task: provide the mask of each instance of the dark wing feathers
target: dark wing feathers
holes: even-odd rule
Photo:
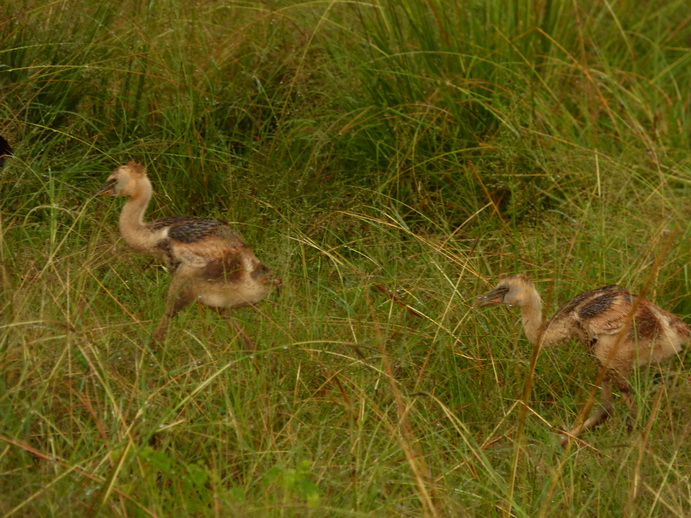
[[[620,332],[623,327],[628,325],[632,308],[635,304],[635,314],[628,334],[651,339],[662,330],[657,316],[651,307],[650,303],[618,285],[610,285],[589,292],[581,293],[565,304],[557,311],[552,320],[571,319],[575,322],[579,322],[584,331],[589,330],[596,335],[611,335]]]
[[[182,263],[198,268],[210,268],[209,275],[218,274],[214,271],[220,268],[227,276],[229,272],[226,264],[228,257],[232,256],[247,247],[239,233],[232,228],[228,222],[222,220],[210,218],[194,218],[183,216],[174,216],[157,220],[148,224],[151,231],[158,231],[167,228],[167,236],[156,245],[162,250],[165,261],[169,268],[175,269]]]
[[[612,293],[616,294],[620,290],[626,291],[625,289],[617,285],[609,285],[587,292],[582,293],[576,296],[559,308],[554,316],[571,314],[575,311],[589,311],[587,308],[591,299],[597,299],[603,296],[608,296]]]
[[[163,226],[169,226],[168,235],[170,239],[184,243],[191,243],[213,237],[219,237],[231,241],[235,241],[235,246],[245,245],[239,233],[231,228],[229,223],[222,220],[207,218],[197,218],[173,217],[158,221],[164,221]]]
[[[591,292],[587,302],[575,308],[579,317],[583,319],[588,319],[593,318],[607,311],[611,308],[615,301],[621,294],[619,290],[615,289],[611,289],[604,291],[599,290],[596,292]]]
[[[194,219],[186,216],[173,216],[159,219],[148,223],[147,224],[151,231],[157,231],[162,229],[166,227],[183,224],[187,221]]]

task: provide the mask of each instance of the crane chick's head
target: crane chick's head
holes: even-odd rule
[[[97,190],[96,195],[119,195],[129,197],[135,196],[139,191],[139,187],[144,179],[146,179],[146,173],[143,164],[131,161],[127,164],[116,168],[109,176],[105,183]]]
[[[535,293],[535,289],[533,283],[527,276],[520,274],[502,279],[494,289],[487,293],[477,298],[476,305],[483,306],[502,304],[521,306],[525,305],[528,301]]]

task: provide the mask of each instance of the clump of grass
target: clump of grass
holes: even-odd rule
[[[479,3],[466,6],[405,1],[217,5],[133,2],[110,8],[85,0],[6,7],[0,32],[0,132],[14,147],[0,178],[0,467],[0,511],[7,516],[80,514],[314,516],[422,515],[527,516],[614,514],[687,516],[689,512],[689,375],[685,356],[633,379],[642,413],[633,436],[626,435],[622,411],[566,454],[556,445],[556,431],[571,424],[586,402],[596,370],[586,352],[572,346],[546,352],[537,359],[532,392],[522,397],[532,357],[513,311],[480,312],[472,299],[503,273],[529,272],[539,284],[549,311],[580,291],[616,281],[689,319],[689,130],[684,113],[689,80],[684,3],[644,4]],[[163,309],[167,273],[117,240],[118,201],[90,198],[111,167],[133,158],[145,162],[156,185],[153,215],[209,215],[232,220],[263,260],[282,275],[285,288],[258,307],[233,313],[258,346],[249,352],[231,325],[192,306],[175,319],[165,349],[150,348],[150,333]]]

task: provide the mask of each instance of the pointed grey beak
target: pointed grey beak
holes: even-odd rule
[[[112,178],[102,185],[94,194],[94,196],[115,195],[115,189],[116,179]]]
[[[505,286],[500,286],[487,293],[478,297],[474,304],[475,306],[482,307],[490,305],[494,305],[503,303],[504,297],[509,290],[509,288]]]

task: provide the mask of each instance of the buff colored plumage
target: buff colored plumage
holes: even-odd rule
[[[144,222],[144,214],[152,196],[152,187],[142,164],[132,162],[115,169],[96,194],[103,195],[120,195],[128,198],[120,214],[119,227],[123,239],[130,247],[163,261],[172,275],[165,312],[154,334],[154,339],[159,342],[164,338],[171,318],[194,300],[198,300],[203,304],[224,310],[257,303],[267,296],[273,288],[280,285],[280,278],[257,259],[251,248],[246,245],[237,231],[232,228],[228,222],[218,219],[177,216]]]
[[[663,310],[640,296],[634,295],[621,286],[611,285],[580,294],[559,308],[552,318],[547,321],[543,320],[541,299],[531,280],[523,274],[502,279],[492,291],[478,298],[478,306],[505,304],[520,306],[523,326],[527,338],[534,345],[549,347],[563,343],[573,338],[581,342],[606,370],[602,384],[603,394],[603,404],[583,424],[572,429],[568,435],[574,436],[605,421],[613,411],[611,383],[621,391],[634,419],[637,413],[637,408],[631,394],[631,386],[628,379],[632,369],[636,366],[663,362],[679,353],[683,345],[691,341],[691,328],[678,317]],[[568,436],[562,440],[562,445],[568,440]]]

